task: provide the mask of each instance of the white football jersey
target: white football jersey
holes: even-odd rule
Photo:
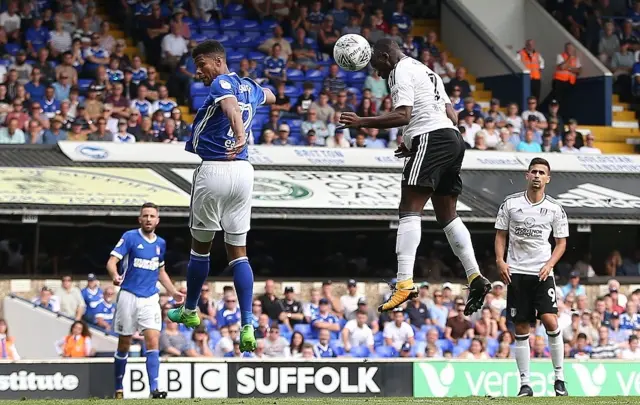
[[[447,128],[458,129],[447,116],[445,106],[452,103],[446,92],[442,79],[434,72],[424,64],[410,57],[405,57],[399,61],[389,75],[388,84],[391,91],[392,100],[394,109],[403,106],[409,106],[413,108],[409,124],[404,127],[403,138],[405,144],[410,150],[411,138],[436,130]]]
[[[509,231],[507,262],[511,273],[518,274],[538,275],[541,269],[550,258],[552,252],[549,237],[553,231],[554,238],[567,238],[569,234],[569,228],[566,214],[560,203],[547,195],[539,203],[530,203],[525,192],[519,192],[506,197],[499,209],[495,225],[495,229]]]

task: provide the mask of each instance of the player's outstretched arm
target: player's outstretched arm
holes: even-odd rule
[[[384,129],[389,128],[401,127],[409,124],[411,117],[413,106],[399,106],[393,111],[374,117],[360,117],[354,113],[348,112],[343,112],[340,116],[340,123],[346,127],[355,128],[363,127]]]
[[[262,89],[265,95],[265,103],[266,105],[270,105],[275,104],[276,100],[276,98],[272,91],[268,88],[263,87]]]

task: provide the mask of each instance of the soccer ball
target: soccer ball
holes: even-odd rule
[[[371,46],[365,38],[356,34],[346,34],[338,39],[334,48],[333,55],[336,62],[342,69],[349,71],[357,71],[363,69],[369,64],[372,54]]]

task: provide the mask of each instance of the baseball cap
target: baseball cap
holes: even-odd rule
[[[489,116],[485,118],[485,123],[490,122],[494,122],[494,121],[493,117]]]
[[[616,294],[618,291],[618,289],[614,287],[610,288],[609,287],[609,292],[611,293],[615,292]]]
[[[452,283],[448,282],[446,282],[442,285],[442,289],[449,289],[451,290],[453,286]]]
[[[280,123],[278,130],[281,132],[290,132],[290,128],[288,124],[283,124],[285,123],[281,124]]]
[[[577,271],[573,271],[570,273],[570,277],[573,278],[580,277],[580,273]]]
[[[532,114],[530,114],[527,119],[529,121],[538,121],[538,117],[536,115]]]
[[[322,283],[323,286],[328,285],[332,285],[332,281],[331,280],[327,280]]]
[[[402,346],[401,351],[403,352],[407,352],[411,351],[411,346],[409,342],[405,342]]]
[[[401,312],[400,313],[404,312],[404,309],[401,306],[394,308],[393,311],[395,313]]]
[[[329,300],[326,298],[322,298],[319,300],[319,304],[322,305],[327,305],[329,304]]]
[[[285,286],[284,293],[292,293],[294,292],[294,288],[290,286],[287,286],[286,288]]]
[[[87,280],[90,281],[96,281],[97,279],[96,275],[93,273],[89,273],[87,277]]]
[[[552,99],[549,103],[549,105],[559,105],[559,103],[556,99]]]
[[[367,304],[366,299],[365,297],[360,297],[358,300],[357,305],[365,305]]]
[[[355,287],[357,284],[355,280],[353,279],[349,279],[347,285],[347,286],[351,287]]]
[[[620,314],[618,312],[614,312],[611,314],[611,318],[614,319],[618,319]]]
[[[420,288],[424,288],[428,289],[430,284],[429,283],[425,281],[426,282],[421,283]]]
[[[499,287],[504,288],[505,286],[505,284],[501,281],[498,280],[498,281],[493,282],[492,285],[493,288]]]

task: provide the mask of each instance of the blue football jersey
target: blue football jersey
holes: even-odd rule
[[[330,358],[337,357],[335,353],[332,348],[328,345],[323,347],[320,343],[316,343],[313,348],[315,357],[318,358]]]
[[[112,325],[115,312],[115,308],[116,308],[114,303],[107,303],[103,300],[100,300],[94,311],[94,319],[103,319],[108,325]]]
[[[318,313],[316,317],[312,319],[311,323],[312,327],[312,335],[313,339],[318,339],[318,330],[315,326],[316,322],[326,322],[334,324],[339,324],[340,322],[338,318],[334,314],[329,313],[325,316],[319,313]],[[339,339],[339,333],[331,331],[331,339]]]
[[[166,244],[165,240],[157,236],[152,240],[147,240],[140,229],[136,229],[125,232],[111,253],[111,255],[120,259],[120,273],[123,277],[123,281],[121,285],[122,289],[131,293],[138,297],[149,297],[155,294],[159,291],[156,285],[158,281],[158,269],[164,265],[164,258],[166,250]]]
[[[226,156],[227,150],[235,144],[234,133],[230,126],[230,122],[219,106],[220,101],[226,98],[235,97],[242,112],[242,116],[245,132],[249,136],[252,121],[258,107],[266,103],[266,95],[261,87],[254,80],[247,78],[241,78],[234,73],[218,76],[211,85],[210,92],[201,108],[197,112],[193,125],[192,137],[187,141],[186,150],[196,154],[206,161],[218,161],[227,160]],[[237,157],[238,160],[247,160],[249,155],[246,147]]]
[[[217,323],[217,327],[220,328],[224,326],[229,326],[240,322],[240,310],[238,306],[234,311],[224,308],[217,313],[216,316]]]
[[[134,70],[132,71],[133,77],[132,75],[132,80],[136,85],[145,80],[149,77],[148,76],[146,68],[142,67],[141,66],[138,70]]]

